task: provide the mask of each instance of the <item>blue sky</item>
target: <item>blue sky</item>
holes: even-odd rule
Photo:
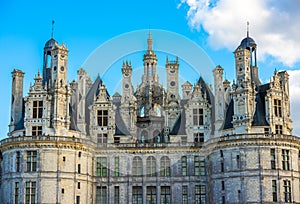
[[[121,34],[145,29],[162,30],[173,32],[186,37],[194,42],[204,50],[211,59],[214,65],[220,64],[226,70],[226,78],[231,81],[234,77],[234,59],[232,53],[246,34],[246,22],[250,20],[250,34],[256,41],[258,45],[259,64],[259,71],[262,81],[267,82],[272,75],[275,69],[280,70],[286,69],[290,70],[292,103],[292,115],[294,123],[300,120],[295,117],[300,110],[295,106],[299,103],[300,85],[296,79],[300,77],[299,67],[300,51],[300,42],[298,41],[300,16],[296,8],[299,8],[297,0],[287,0],[283,2],[278,2],[274,0],[243,0],[239,1],[227,0],[212,1],[208,0],[163,0],[105,1],[85,1],[78,3],[71,1],[20,1],[0,0],[0,56],[1,68],[0,73],[1,93],[0,110],[1,114],[0,123],[0,138],[6,137],[10,114],[11,84],[11,71],[15,68],[23,70],[25,74],[24,95],[29,91],[29,85],[38,69],[42,70],[43,50],[44,44],[51,36],[51,20],[55,19],[54,38],[60,43],[64,42],[69,50],[69,57],[68,66],[69,80],[76,79],[76,71],[81,67],[92,52],[102,44]],[[134,66],[140,67],[142,62],[136,54],[132,56]],[[294,124],[295,134],[300,133],[299,128]],[[163,66],[165,59],[159,61],[159,65]],[[160,36],[153,36],[155,49],[155,38]],[[202,71],[211,73],[211,69]],[[191,76],[191,83],[195,79]],[[164,52],[160,55],[164,58]],[[116,67],[121,65],[116,63]]]

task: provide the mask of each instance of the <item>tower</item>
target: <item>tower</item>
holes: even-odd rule
[[[132,73],[132,66],[131,61],[129,64],[127,60],[126,60],[125,64],[123,61],[122,70],[122,103],[130,101],[132,96],[133,96],[133,88],[131,79]]]
[[[178,99],[179,99],[179,95],[178,80],[178,74],[179,68],[178,57],[175,58],[177,59],[173,61],[169,61],[167,56],[166,60],[166,64],[167,82],[167,92],[169,97],[172,96],[173,96]]]
[[[223,70],[224,70],[219,64],[213,71],[214,79],[214,83],[215,101],[215,105],[214,103],[215,109],[215,136],[219,135],[218,134],[218,132],[222,125],[224,118],[224,96],[223,77]]]
[[[16,127],[22,118],[23,116],[23,88],[24,72],[20,71],[21,70],[14,69],[12,73],[12,89],[11,108],[11,119],[9,127],[9,132],[10,132],[14,131]]]

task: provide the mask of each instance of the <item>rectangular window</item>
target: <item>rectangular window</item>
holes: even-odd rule
[[[200,144],[204,143],[204,133],[194,133],[194,142],[196,143],[200,143]]]
[[[101,134],[98,134],[97,137],[97,142],[100,144],[107,144],[107,134],[105,133]]]
[[[206,160],[202,159],[200,161],[200,176],[205,176],[206,172],[205,174],[205,161]]]
[[[25,185],[25,204],[32,204],[36,203],[36,182],[26,182]]]
[[[224,163],[225,162],[221,161],[221,172],[224,172]]]
[[[277,202],[277,181],[276,180],[272,180],[272,190],[273,202]]]
[[[108,110],[98,110],[97,113],[97,117],[98,125],[101,126],[108,126]]]
[[[42,134],[42,126],[32,126],[32,136],[41,136]]]
[[[14,203],[17,204],[19,203],[18,199],[19,201],[19,182],[15,182],[14,197]]]
[[[194,159],[194,174],[195,176],[199,176],[200,174],[200,157],[199,156],[195,156]]]
[[[16,154],[16,172],[20,172],[20,167],[21,163],[20,159],[21,161],[21,156],[19,151],[17,151]]]
[[[181,159],[182,174],[182,176],[187,176],[187,157],[185,156],[184,155]]]
[[[226,202],[225,196],[222,196],[222,204],[225,204]]]
[[[171,204],[171,190],[170,186],[162,186],[161,189],[161,196],[160,203],[163,204]]]
[[[97,160],[97,176],[104,177],[108,176],[107,175],[107,158],[105,157],[98,157]]]
[[[120,200],[120,191],[119,186],[115,186],[114,189],[114,204],[119,204]]]
[[[226,190],[225,189],[225,181],[222,181],[221,183],[222,191]]]
[[[27,151],[27,172],[33,172],[37,171],[37,151]]]
[[[291,203],[292,202],[291,197],[291,182],[288,180],[284,180],[284,187],[283,185],[284,189],[284,198],[285,202]]]
[[[80,189],[81,187],[80,182],[77,183],[77,188]]]
[[[241,165],[240,159],[240,155],[236,155],[237,168],[239,169]]]
[[[206,190],[205,185],[196,185],[195,188],[195,203],[198,204],[206,203]]]
[[[168,157],[164,156],[161,158],[160,165],[160,176],[170,176],[171,172],[170,167],[171,163],[170,165],[170,159]]]
[[[76,204],[80,204],[80,196],[76,196]]]
[[[274,113],[276,117],[282,117],[282,109],[281,106],[282,108],[281,104],[281,100],[277,99],[274,99]]]
[[[271,161],[271,169],[276,169],[276,160],[275,149],[273,148],[271,149],[270,150],[270,155],[271,159],[270,157]]]
[[[186,186],[182,186],[182,204],[188,204],[188,187]]]
[[[115,157],[115,169],[114,174],[117,178],[119,175],[119,157]]]
[[[99,204],[106,204],[107,202],[107,187],[105,186],[97,186],[96,193],[96,203]]]
[[[287,150],[283,149],[282,152],[282,169],[285,170],[290,170],[289,157],[289,150]]]
[[[224,157],[223,150],[220,150],[220,157],[223,158]]]
[[[78,172],[80,175],[81,171],[81,164],[78,164]]]
[[[282,125],[275,125],[275,133],[278,134],[282,134],[283,133],[282,129]]]
[[[33,109],[32,107],[33,112],[32,117],[35,118],[42,118],[43,116],[43,101],[33,101]]]
[[[143,204],[143,195],[142,186],[133,186],[132,189],[132,204]]]
[[[147,192],[146,203],[149,204],[153,204],[157,203],[156,200],[156,187],[154,186],[147,186],[147,190],[146,194]]]
[[[200,109],[193,109],[193,122],[194,126],[199,126],[204,124],[203,121],[203,110],[202,108]]]

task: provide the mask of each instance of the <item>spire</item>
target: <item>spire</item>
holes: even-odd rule
[[[247,21],[247,37],[249,37],[249,21]]]
[[[51,36],[52,40],[54,36],[54,25],[55,21],[53,19],[52,21],[52,31]]]
[[[150,31],[149,32],[147,41],[148,45],[148,50],[152,50],[152,35]]]

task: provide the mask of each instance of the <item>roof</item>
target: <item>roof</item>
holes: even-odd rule
[[[186,117],[185,110],[182,110],[182,111],[175,123],[171,131],[170,130],[170,135],[186,135],[186,129],[185,131],[186,123]]]
[[[121,116],[119,107],[118,107],[115,114],[115,134],[113,135],[122,135],[122,136],[126,135],[130,135],[130,133],[126,126],[126,125],[123,120]]]
[[[52,38],[45,43],[45,48],[51,48],[55,46],[58,46],[58,42],[53,38]]]
[[[223,125],[224,126],[220,129],[224,129],[222,130],[233,128],[232,119],[233,114],[234,116],[234,103],[233,99],[231,99],[227,108],[225,115],[225,119]]]
[[[256,48],[256,44],[254,40],[250,37],[248,37],[244,38],[241,42],[241,44],[239,45],[245,49],[249,49],[251,48],[255,49]]]
[[[256,107],[253,119],[252,125],[255,126],[269,126],[269,124],[266,120],[266,113],[265,100],[266,92],[269,88],[269,84],[264,84],[266,85],[258,86],[258,92],[256,95],[256,100],[255,98],[256,103]]]

